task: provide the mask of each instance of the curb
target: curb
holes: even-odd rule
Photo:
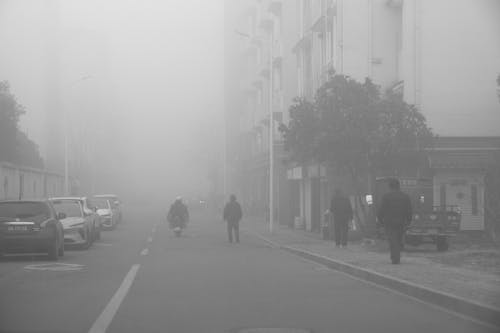
[[[496,328],[500,328],[500,309],[467,300],[448,293],[439,291],[369,270],[305,250],[276,243],[257,233],[258,237],[275,247],[323,265],[334,270],[340,271],[352,276],[398,292],[417,299],[474,319],[487,324]]]

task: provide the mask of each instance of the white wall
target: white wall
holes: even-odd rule
[[[9,199],[13,200],[22,199],[40,199],[52,196],[60,196],[64,194],[64,181],[63,177],[55,174],[47,173],[41,170],[19,167],[9,163],[0,163],[0,200],[4,200]]]

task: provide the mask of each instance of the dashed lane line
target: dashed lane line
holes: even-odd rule
[[[152,237],[149,237],[147,240],[148,243],[152,243],[153,239]]]
[[[148,248],[144,248],[141,252],[140,254],[143,256],[144,256],[148,255],[149,251],[149,250]]]
[[[88,333],[105,333],[107,329],[111,323],[119,308],[121,304],[125,298],[133,282],[140,267],[140,264],[134,264],[131,268],[125,277],[121,285],[103,311],[94,323],[90,329]]]

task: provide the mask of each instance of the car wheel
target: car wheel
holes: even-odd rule
[[[436,241],[437,251],[442,252],[447,251],[449,247],[449,244],[446,236],[438,236]]]
[[[95,240],[95,232],[96,234],[95,228],[95,224],[93,224],[92,227],[90,234],[90,241],[92,244]]]
[[[59,252],[59,246],[56,233],[54,233],[54,238],[52,242],[49,247],[48,252],[48,256],[49,260],[57,261],[58,260]]]
[[[59,248],[58,253],[59,257],[63,257],[65,253],[64,242],[61,242],[61,244]]]
[[[85,236],[85,240],[86,240],[83,246],[83,249],[87,249],[91,246],[92,242],[92,233],[88,230],[86,230]]]

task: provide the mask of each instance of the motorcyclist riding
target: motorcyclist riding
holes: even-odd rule
[[[170,223],[171,228],[179,227],[184,228],[189,219],[189,215],[187,207],[183,202],[181,197],[179,196],[170,207],[167,217],[168,222]],[[174,223],[177,219],[179,220],[181,225],[179,226],[173,225]]]

